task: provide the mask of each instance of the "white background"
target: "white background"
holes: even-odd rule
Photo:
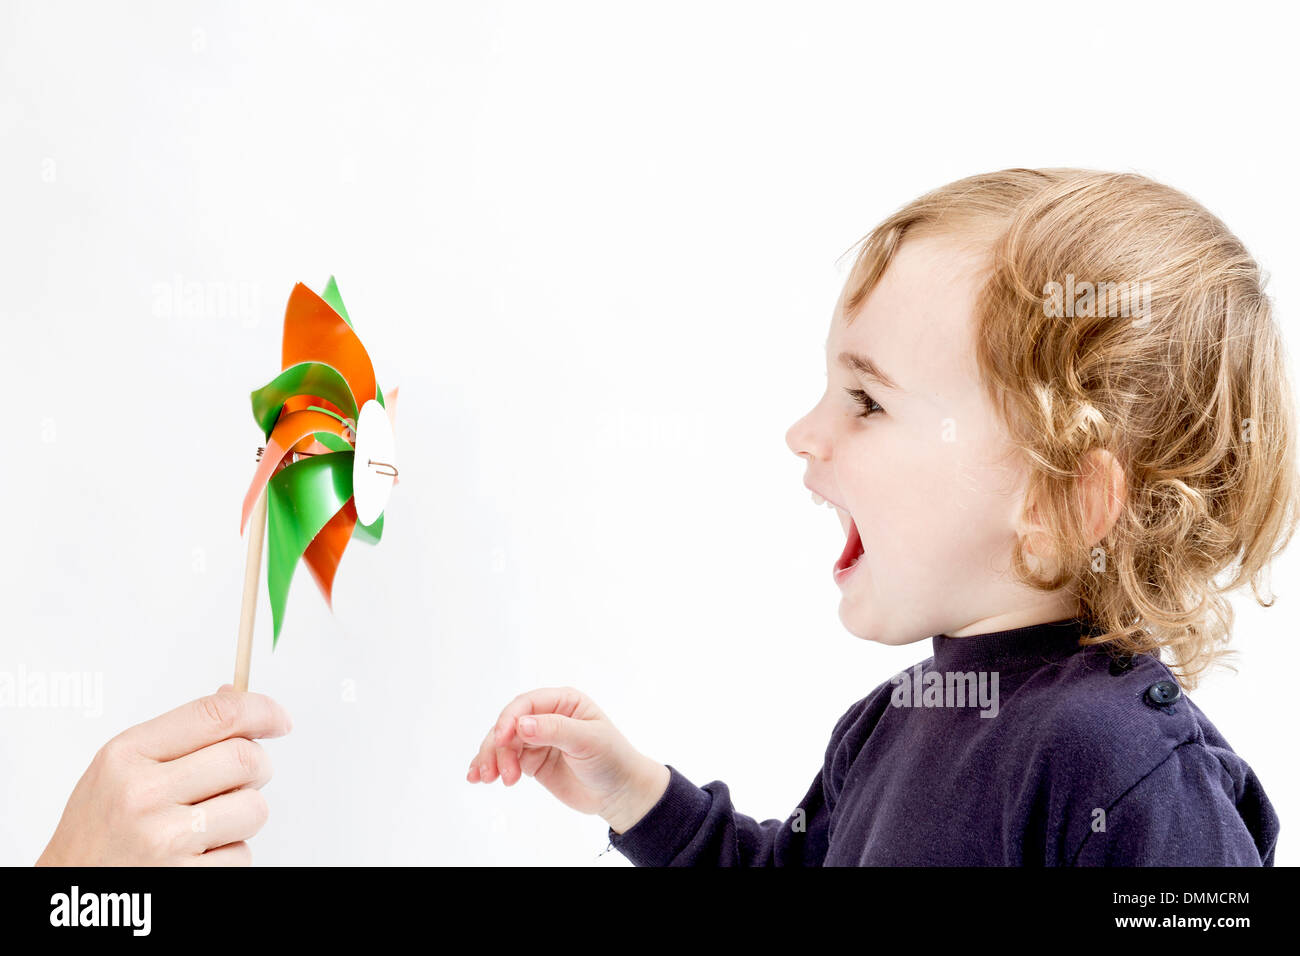
[[[0,556],[0,670],[102,674],[103,713],[12,706],[0,711],[0,862],[28,864],[40,854],[84,765],[110,735],[215,688],[232,676],[244,552],[236,521],[259,441],[247,395],[278,372],[282,309],[296,280],[319,290],[333,272],[383,388],[401,387],[396,426],[401,471],[379,547],[352,542],[339,572],[332,617],[304,568],[295,575],[284,634],[274,654],[263,587],[251,687],[281,700],[296,721],[291,736],[271,742],[270,822],[251,844],[257,864],[591,864],[606,842],[604,821],[568,810],[529,778],[512,788],[468,784],[464,774],[488,726],[516,693],[566,683],[590,693],[637,747],[701,783],[724,779],[744,813],[785,818],[812,782],[836,718],[888,676],[929,655],[929,641],[891,649],[856,640],[841,627],[830,569],[844,538],[832,513],[813,508],[783,434],[825,388],[823,344],[852,243],[900,204],[951,179],[1001,167],[1071,165],[1142,172],[1189,192],[1227,222],[1264,264],[1291,349],[1300,337],[1292,36],[1270,5],[925,6],[811,3],[68,4],[0,2],[0,366],[6,399],[1,487],[8,526]],[[1297,548],[1275,564],[1273,609],[1238,600],[1239,676],[1223,671],[1192,695],[1262,780],[1284,823],[1277,863],[1300,861],[1300,790],[1289,677],[1299,669]]]

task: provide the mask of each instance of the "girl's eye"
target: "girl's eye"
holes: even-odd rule
[[[862,390],[858,389],[844,389],[864,410],[857,417],[867,418],[876,413],[885,411],[869,394]]]

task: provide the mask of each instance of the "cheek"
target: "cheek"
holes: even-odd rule
[[[859,467],[853,477],[855,515],[874,577],[901,581],[916,572],[938,579],[939,574],[991,568],[990,560],[1008,548],[1013,538],[1014,503],[1007,492],[1015,477],[989,465],[981,446],[936,442],[899,443],[895,448],[877,448],[870,467]]]

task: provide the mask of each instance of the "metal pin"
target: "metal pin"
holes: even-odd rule
[[[376,470],[377,473],[388,477],[398,478],[398,470],[394,465],[383,462],[378,462],[372,459],[368,459],[368,465]],[[294,457],[295,462],[301,457],[312,457],[319,453],[300,451],[296,451],[291,453]],[[256,453],[256,458],[260,463],[265,451],[265,447],[259,446]]]
[[[302,457],[310,457],[319,453],[299,451],[293,451],[289,453],[286,461],[282,461],[281,464],[287,466],[288,464],[295,463]],[[265,447],[259,446],[256,453],[256,458],[259,463],[263,459],[265,451]]]

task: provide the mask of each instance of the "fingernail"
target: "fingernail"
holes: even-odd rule
[[[480,775],[482,779],[486,780],[488,773],[488,768],[486,764],[480,765]]]
[[[531,717],[522,717],[519,721],[519,728],[522,733],[530,736],[536,733],[536,720]]]

